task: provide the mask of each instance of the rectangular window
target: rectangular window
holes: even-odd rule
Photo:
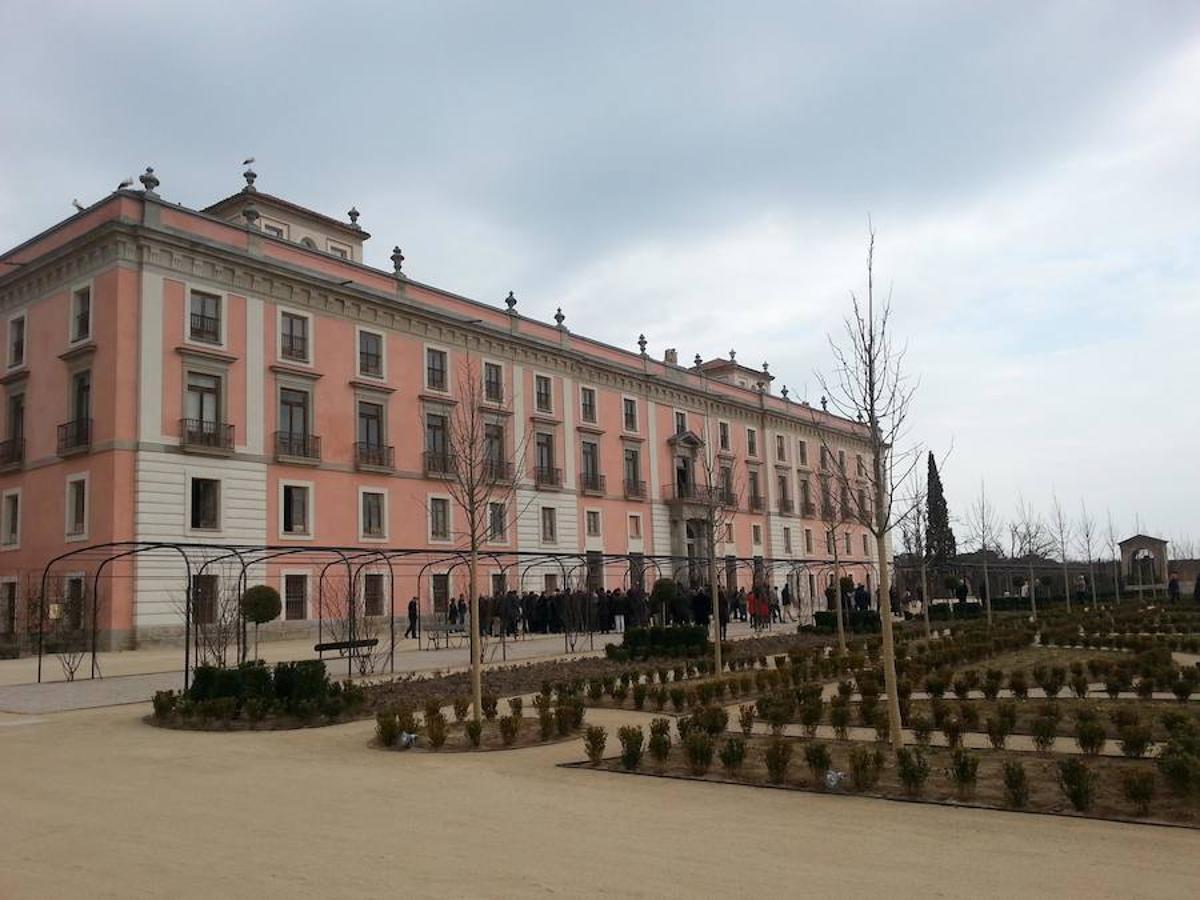
[[[484,381],[485,399],[492,402],[501,402],[503,398],[503,386],[502,367],[495,363],[484,363]]]
[[[599,537],[601,533],[601,516],[599,511],[593,510],[588,510],[585,515],[586,523],[586,532],[588,537]]]
[[[342,259],[349,259],[349,254],[347,248],[330,242],[328,252]]]
[[[787,475],[777,475],[777,489],[780,507],[780,510],[784,512],[790,512],[792,507]]]
[[[14,367],[25,364],[26,322],[25,316],[19,316],[10,320],[9,324],[8,347],[8,367]]]
[[[282,488],[282,529],[285,534],[294,535],[306,535],[310,533],[309,512],[310,489],[306,486],[285,484]]]
[[[732,543],[734,539],[733,524],[731,523],[726,523],[725,528],[725,542]]]
[[[584,422],[593,424],[597,422],[596,392],[593,388],[587,387],[581,387],[581,417]]]
[[[804,528],[804,538],[805,552],[809,554],[813,553],[813,539],[812,530],[809,528]]]
[[[448,456],[449,450],[447,417],[441,414],[429,413],[426,417],[426,449],[429,459],[428,469],[439,472],[446,472],[450,471]]]
[[[548,376],[540,375],[535,375],[535,400],[537,412],[552,412],[552,393],[551,380]]]
[[[91,384],[91,376],[90,371],[83,371],[73,374],[71,382],[71,404],[72,418],[77,422],[89,419],[91,415],[90,408]]]
[[[71,342],[79,342],[91,337],[91,299],[89,287],[84,287],[74,292],[72,299]]]
[[[221,300],[219,296],[192,290],[190,298],[189,334],[190,340],[216,344],[221,343]]]
[[[748,474],[751,506],[754,507],[761,505],[761,494],[759,480],[759,472],[752,470]]]
[[[552,594],[558,591],[558,573],[545,573],[543,576],[543,589],[545,593]]]
[[[447,390],[448,383],[447,374],[447,355],[445,351],[432,348],[426,350],[426,384],[429,389],[441,391]]]
[[[220,420],[221,380],[218,376],[195,372],[188,372],[185,401],[185,414],[188,421],[186,430],[190,433],[195,431],[199,436],[198,441],[203,442],[206,435],[214,439],[218,431],[216,427]]]
[[[719,448],[723,451],[730,451],[730,435],[728,422],[718,422],[719,440]]]
[[[506,537],[507,526],[506,505],[501,502],[490,502],[488,506],[489,520],[489,539],[493,541],[504,541]]]
[[[636,485],[640,480],[640,450],[633,448],[626,448],[624,451],[624,465],[625,471],[624,475],[627,485]]]
[[[721,466],[719,472],[719,480],[720,500],[728,505],[733,502],[733,479],[732,468],[729,466]]]
[[[642,536],[642,520],[640,515],[634,514],[628,515],[628,525],[629,537],[633,539],[640,539]]]
[[[301,620],[306,618],[307,604],[307,574],[284,574],[284,611],[286,620]]]
[[[687,420],[686,413],[679,411],[674,412],[675,434],[677,435],[682,434],[687,431]]]
[[[543,474],[554,468],[555,456],[553,435],[548,433],[537,433],[535,440],[535,465]]]
[[[776,455],[778,461],[786,461],[786,441],[784,435],[776,435]]]
[[[867,534],[863,534],[861,537],[862,543],[862,552],[864,557],[870,557],[869,544],[869,539]]]
[[[382,616],[384,612],[384,576],[380,573],[365,573],[363,584],[364,610],[365,615],[375,617]]]
[[[800,466],[807,467],[808,465],[808,459],[807,442],[801,439],[798,443],[798,462]]]
[[[359,375],[378,378],[384,375],[383,362],[383,335],[367,331],[358,331],[358,357]]]
[[[11,547],[20,544],[20,493],[14,490],[4,493],[0,505],[0,544]]]
[[[449,509],[449,501],[444,498],[430,498],[430,537],[437,540],[448,540],[450,536]]]
[[[484,461],[488,471],[484,475],[491,480],[504,480],[508,478],[505,455],[504,428],[501,424],[485,423],[484,428]]]
[[[635,400],[631,398],[623,398],[623,422],[625,431],[636,433],[638,429],[637,405]]]
[[[384,418],[382,405],[368,402],[360,401],[358,405],[357,435],[359,444],[378,450],[384,443],[384,433],[383,428]]]
[[[862,454],[856,454],[856,473],[859,478],[864,478],[866,475],[866,470],[864,460]]]
[[[752,527],[752,538],[754,545],[761,545],[762,541],[762,526],[758,524],[754,524]]]
[[[581,444],[582,473],[584,480],[584,489],[598,489],[599,467],[599,459],[598,446],[595,442],[585,441]]]
[[[280,351],[283,358],[296,361],[308,362],[308,329],[309,321],[307,317],[291,313],[283,312],[280,319],[281,337]]]
[[[87,478],[82,476],[69,479],[67,483],[67,495],[66,499],[67,507],[66,534],[70,536],[80,536],[87,533]]]
[[[803,508],[802,513],[807,516],[812,514],[811,490],[809,481],[806,479],[800,480],[800,488],[801,500]]]
[[[219,529],[220,480],[196,477],[191,479],[191,495],[190,528],[195,529],[214,530]]]
[[[784,551],[790,554],[792,551],[792,536],[790,527],[783,527],[783,535]]]
[[[845,472],[845,450],[837,450],[838,463],[838,467],[841,472]]]
[[[385,525],[385,495],[381,492],[365,491],[360,494],[361,514],[361,526],[363,537],[380,538],[386,536]]]
[[[284,230],[281,226],[264,222],[262,227],[264,233],[277,238],[282,239],[284,238]]]
[[[844,551],[848,557],[852,552],[851,536],[848,532],[844,536]]]
[[[833,530],[826,530],[826,550],[827,554],[832,556],[835,551],[835,542]]]
[[[0,634],[14,634],[16,630],[16,619],[18,595],[18,583],[13,579],[0,583]]]
[[[24,438],[24,422],[25,402],[23,393],[11,394],[8,401],[7,420],[7,436],[10,440],[19,441]]]
[[[758,453],[757,444],[757,434],[756,429],[748,428],[747,431],[747,454],[753,457],[757,457]]]
[[[541,510],[541,533],[543,542],[552,543],[556,541],[556,510],[552,507],[543,507]]]
[[[280,451],[286,455],[301,457],[311,457],[313,448],[309,448],[309,396],[307,392],[281,387],[279,399],[279,413]]]

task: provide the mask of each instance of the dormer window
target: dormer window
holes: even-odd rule
[[[342,259],[350,259],[350,253],[349,248],[331,241],[328,244],[328,252]]]
[[[284,226],[277,224],[264,221],[262,227],[264,233],[277,238],[282,239],[286,239],[286,234]]]

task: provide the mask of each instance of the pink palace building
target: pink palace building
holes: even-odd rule
[[[426,615],[465,589],[466,569],[436,554],[461,548],[460,516],[444,474],[448,422],[463,393],[463,360],[472,359],[490,439],[511,456],[512,493],[491,508],[479,589],[555,590],[588,582],[601,589],[692,573],[687,560],[706,554],[698,471],[717,472],[726,508],[716,540],[723,584],[788,583],[804,614],[823,604],[835,550],[845,573],[870,587],[877,577],[873,543],[861,527],[842,522],[832,534],[827,521],[855,499],[831,472],[865,465],[862,427],[773,391],[766,365],[749,369],[730,356],[681,365],[673,349],[659,359],[602,343],[554,325],[523,316],[511,292],[503,305],[488,305],[409,278],[395,249],[392,272],[365,266],[358,211],[338,220],[258,190],[251,170],[241,191],[198,211],[160,197],[158,177],[148,168],[140,190],[120,189],[0,256],[0,641],[19,646],[29,633],[46,562],[69,553],[46,577],[47,601],[95,593],[100,646],[124,647],[181,636],[187,568],[180,553],[116,554],[87,548],[146,545],[298,548],[253,568],[248,580],[278,586],[285,609],[272,634],[302,634],[317,619],[316,580],[322,567],[302,552],[305,547],[426,550],[423,567],[369,566],[358,583],[368,616],[402,612],[414,594]],[[197,574],[191,569],[199,618],[224,569]],[[505,551],[526,561],[504,567]]]

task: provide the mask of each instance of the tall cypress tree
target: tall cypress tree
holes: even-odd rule
[[[956,555],[956,540],[950,524],[947,505],[942,484],[934,456],[931,451],[928,455],[926,535],[926,551],[931,567],[937,570],[945,568]]]

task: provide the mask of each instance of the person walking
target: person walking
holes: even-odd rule
[[[785,584],[781,595],[781,599],[783,611],[788,621],[795,622],[796,618],[793,612],[792,606],[793,606],[790,584]]]
[[[410,600],[407,607],[408,623],[408,627],[404,634],[404,638],[410,638],[417,639],[419,635],[419,609],[417,599],[414,595]]]

